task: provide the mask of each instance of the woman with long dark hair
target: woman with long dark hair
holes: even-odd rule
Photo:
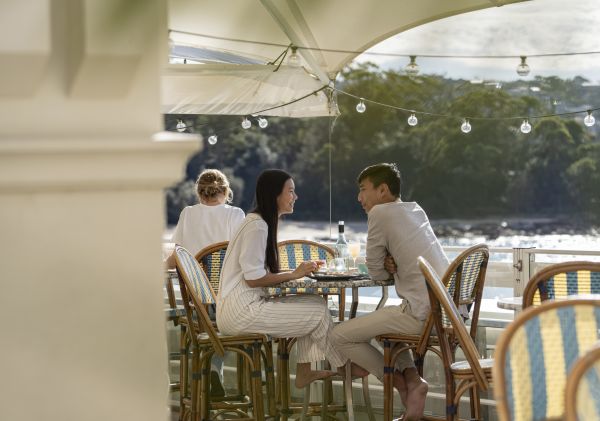
[[[281,215],[292,213],[297,197],[293,180],[284,170],[264,170],[258,178],[256,188],[256,207],[245,219],[240,228],[230,241],[221,273],[220,286],[217,303],[217,325],[224,334],[237,334],[248,332],[267,334],[276,337],[297,337],[298,361],[295,384],[300,388],[315,380],[335,374],[329,371],[311,371],[311,363],[327,358],[333,367],[341,368],[346,360],[330,345],[329,336],[333,323],[325,301],[321,296],[310,295],[269,298],[264,296],[263,288],[305,276],[319,267],[316,261],[304,261],[292,272],[280,272],[277,245],[278,220]]]

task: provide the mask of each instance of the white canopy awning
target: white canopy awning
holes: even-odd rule
[[[175,45],[198,47],[210,60],[197,61],[222,61],[221,65],[189,64],[169,67],[163,79],[163,111],[169,113],[234,114],[246,115],[294,100],[329,84],[343,67],[349,63],[358,55],[379,42],[403,31],[431,21],[457,14],[523,0],[292,0],[169,0],[169,18],[170,38]],[[330,115],[331,111],[323,92],[288,106],[260,114],[302,117],[307,116]],[[274,72],[275,66],[267,64],[272,62],[291,44],[298,46],[302,66],[306,69],[284,65]],[[258,65],[239,64],[251,62]]]

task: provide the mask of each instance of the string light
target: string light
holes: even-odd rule
[[[415,114],[416,113],[412,113],[408,119],[407,118],[407,123],[411,126],[415,126],[418,124],[418,120]]]
[[[262,117],[257,117],[260,113],[287,106],[317,94],[322,91],[329,90],[330,94],[339,93],[354,98],[359,99],[360,103],[356,106],[357,112],[364,112],[366,109],[364,102],[367,101],[373,104],[403,112],[410,113],[407,123],[412,126],[417,125],[418,121],[416,114],[420,114],[442,118],[457,118],[456,115],[436,113],[420,110],[414,110],[405,108],[391,104],[383,103],[373,100],[360,97],[329,85],[324,85],[318,89],[294,100],[264,109],[250,115],[258,119],[259,127],[264,128],[268,127],[268,121]],[[572,116],[587,112],[584,122],[585,126],[592,127],[595,123],[595,119],[591,112],[600,110],[600,106],[586,110],[580,110],[558,113],[530,116],[527,118],[515,116],[497,117],[477,117],[471,116],[462,118],[461,131],[468,134],[471,130],[470,119],[486,121],[507,121],[519,119],[523,119],[520,130],[524,133],[529,133],[532,129],[528,119],[543,119],[553,117]],[[188,126],[181,119],[177,119],[176,129],[181,132],[186,130]],[[208,138],[208,143],[212,145],[216,144],[218,139],[216,133]],[[243,127],[246,119],[251,124],[249,119],[245,116],[242,126]]]
[[[461,131],[464,133],[469,133],[471,130],[471,126],[468,119],[463,119],[463,121],[461,125]]]
[[[418,65],[416,62],[416,56],[412,55],[408,57],[410,57],[410,62],[406,65],[404,69],[407,75],[410,76],[416,76],[419,72],[420,70]]]
[[[178,121],[177,119],[176,130],[179,132],[183,132],[186,130],[187,126],[180,118]]]
[[[258,119],[258,123],[259,127],[263,129],[267,127],[268,126],[268,122],[266,118],[260,117]]]
[[[245,129],[249,129],[251,126],[251,121],[246,117],[244,117],[244,119],[241,124],[242,128]]]
[[[528,64],[526,62],[527,57],[525,56],[520,56],[521,61],[519,65],[517,66],[516,71],[519,76],[527,76],[530,72],[530,68]]]
[[[301,63],[300,64],[300,59],[297,53],[297,47],[293,46],[291,48],[291,53],[288,59],[288,65],[294,67],[300,67]]]
[[[364,103],[364,98],[360,98],[360,102],[356,105],[356,111],[360,113],[364,113],[366,110],[366,106]]]
[[[594,126],[595,122],[595,119],[593,115],[592,114],[592,110],[588,110],[587,113],[587,114],[583,121],[584,121],[584,123],[587,127],[591,127]]]

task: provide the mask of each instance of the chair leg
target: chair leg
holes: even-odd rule
[[[393,376],[394,368],[391,363],[391,345],[390,341],[385,340],[384,343],[384,411],[384,421],[392,421],[393,407]]]
[[[272,416],[276,416],[276,396],[277,394],[275,390],[276,389],[274,373],[273,351],[271,342],[266,342],[263,344],[264,348],[265,361],[266,383],[266,388],[268,407],[268,413]]]
[[[252,360],[253,364],[251,375],[253,393],[252,394],[253,400],[252,404],[253,404],[254,419],[257,421],[264,421],[264,406],[262,390],[262,381],[261,358],[261,342],[255,341],[252,348]]]
[[[279,394],[279,401],[281,417],[282,421],[287,421],[290,412],[289,407],[290,385],[289,384],[289,363],[288,342],[288,338],[280,338],[277,345],[278,365],[277,382]]]
[[[364,376],[362,379],[362,390],[366,408],[369,419],[369,421],[376,421],[374,416],[370,394],[368,379],[368,376]]]
[[[199,395],[200,405],[200,412],[195,414],[197,416],[192,418],[196,421],[205,420],[209,420],[210,408],[210,373],[211,369],[210,363],[213,351],[208,351],[209,355],[205,356],[201,359],[200,369],[201,375],[200,377],[201,381],[201,386]]]
[[[303,421],[307,420],[308,409],[310,401],[311,385],[311,383],[310,383],[304,387],[304,395],[302,411],[300,416],[300,420]]]
[[[186,412],[186,406],[184,401],[189,392],[188,373],[188,355],[189,349],[187,341],[187,332],[185,326],[181,324],[180,333],[180,360],[179,375],[180,391],[179,389],[180,410],[179,419],[182,421]]]
[[[353,405],[352,384],[351,366],[351,362],[347,360],[345,367],[345,372],[344,387],[346,403],[348,416],[348,421],[354,421],[355,417]]]

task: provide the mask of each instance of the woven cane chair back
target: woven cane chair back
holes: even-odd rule
[[[215,294],[204,271],[194,257],[184,248],[176,245],[175,250],[176,266],[180,281],[180,285],[182,298],[186,311],[188,320],[194,320],[193,312],[195,311],[200,324],[203,331],[207,333],[215,350],[216,353],[222,356],[224,353],[224,348],[210,319],[207,311],[206,306],[210,304],[216,304]],[[191,335],[193,341],[195,341],[195,335]]]
[[[289,240],[287,241],[278,242],[279,260],[279,266],[281,271],[290,271],[295,269],[302,261],[317,260],[330,261],[334,256],[334,250],[327,246],[316,242],[305,240]]]
[[[473,306],[473,313],[472,328],[473,338],[476,330],[487,265],[489,258],[489,250],[487,245],[483,244],[478,244],[464,251],[453,260],[443,277],[449,294],[456,306],[464,306],[468,311]],[[444,327],[449,328],[452,324],[442,308],[442,318]]]
[[[567,376],[577,359],[595,345],[599,338],[600,318],[600,298],[573,298],[562,301],[550,301],[524,311],[503,333],[499,339],[496,350],[494,369],[495,395],[501,420],[524,421],[533,421],[560,418],[564,417],[565,405],[565,385]]]
[[[447,289],[431,266],[423,257],[418,257],[418,264],[425,278],[430,299],[433,321],[438,331],[438,337],[443,349],[450,350],[449,335],[443,326],[441,309],[443,309],[449,321],[452,330],[451,335],[456,338],[472,370],[474,379],[482,390],[486,390],[488,386],[488,381],[479,361],[480,355],[472,338],[469,333],[461,315]],[[452,356],[445,352],[444,355],[444,365],[448,366],[452,365]],[[442,330],[445,334],[439,334]]]
[[[195,257],[202,267],[208,277],[211,286],[216,295],[218,294],[220,287],[220,276],[229,241],[224,241],[207,246],[198,252]]]
[[[595,347],[587,353],[574,364],[572,371],[568,376],[567,380],[565,401],[566,421],[577,421],[600,420],[600,343],[597,343]]]
[[[526,286],[523,295],[523,308],[540,305],[544,301],[548,300],[563,299],[569,296],[575,295],[594,294],[600,294],[600,263],[596,262],[578,261],[572,261],[548,266],[537,273],[533,276]]]

